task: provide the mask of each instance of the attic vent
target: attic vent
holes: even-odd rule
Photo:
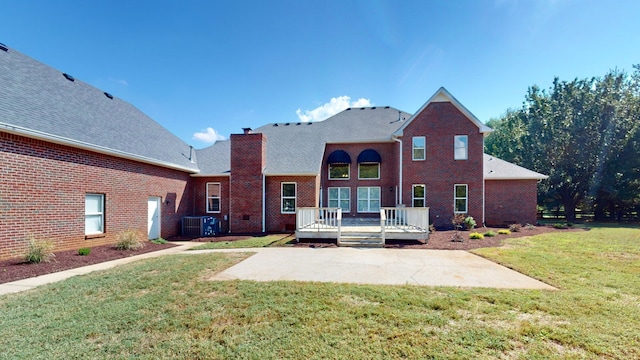
[[[373,110],[377,108],[375,107],[370,108]]]
[[[352,109],[350,107],[346,109],[347,111]]]
[[[279,126],[278,123],[274,123],[273,125],[274,127],[278,127]]]
[[[297,125],[301,125],[301,123],[299,122],[297,123],[295,124]]]
[[[63,72],[63,76],[68,80],[74,82],[75,80],[76,79],[72,76],[68,74],[64,73]]]
[[[8,47],[5,45],[1,43],[0,44],[0,50],[7,52],[8,51]]]
[[[311,125],[314,123],[312,122],[308,122],[307,125]]]
[[[290,123],[286,123],[283,125],[288,126],[290,125]]]
[[[384,109],[388,109],[391,107],[389,106],[385,106]]]
[[[363,107],[361,108],[359,109],[361,110],[365,110],[365,108]]]
[[[113,95],[109,94],[111,93],[105,92],[104,93],[104,94],[107,98],[112,99],[113,99]]]

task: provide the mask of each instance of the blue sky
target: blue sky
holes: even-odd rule
[[[483,122],[501,115],[508,109],[521,106],[528,87],[534,84],[547,89],[556,75],[563,80],[599,76],[614,68],[631,72],[633,64],[640,63],[640,1],[505,0],[401,1],[265,1],[168,1],[0,0],[0,42],[129,102],[196,148],[206,147],[215,139],[273,122],[317,121],[348,106],[391,106],[413,114],[442,85]]]

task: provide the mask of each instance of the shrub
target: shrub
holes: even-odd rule
[[[466,229],[469,230],[470,230],[476,227],[477,224],[473,217],[469,216],[464,219],[464,224]]]
[[[432,224],[430,224],[429,227],[429,233],[435,233],[436,231],[436,229],[434,225]]]
[[[511,231],[506,229],[502,229],[498,231],[498,234],[504,235],[508,235],[511,234]]]
[[[140,232],[136,230],[132,229],[128,229],[120,232],[117,236],[117,241],[115,247],[120,250],[136,250],[144,247],[143,238]]]
[[[82,256],[86,256],[90,254],[91,250],[90,248],[81,248],[78,250],[78,254]]]
[[[474,233],[470,233],[469,238],[472,239],[484,239],[484,235],[478,232],[472,232]]]
[[[493,231],[490,230],[486,232],[485,231],[484,236],[488,237],[492,237],[496,236],[496,233]]]
[[[453,224],[455,229],[458,230],[462,228],[465,221],[465,216],[466,215],[458,213],[460,214],[454,214],[453,218],[452,219],[452,224]]]
[[[156,244],[166,244],[168,241],[162,238],[160,238],[151,240],[149,241]]]
[[[558,229],[567,229],[568,227],[568,225],[563,223],[555,223],[551,226],[553,226],[553,228]]]
[[[532,230],[536,229],[536,226],[535,226],[531,224],[526,224],[524,228],[527,230]]]
[[[509,230],[512,232],[520,232],[522,228],[521,224],[515,223],[516,224],[512,224],[509,226]]]
[[[34,263],[47,262],[51,261],[55,256],[55,255],[52,251],[54,247],[53,242],[46,240],[39,240],[32,236],[30,236],[28,240],[28,247],[27,252],[25,256],[25,260],[30,263]]]

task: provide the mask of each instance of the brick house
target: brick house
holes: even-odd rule
[[[271,123],[254,130],[247,129],[207,148],[195,150],[130,104],[0,44],[0,259],[18,256],[25,250],[25,239],[30,236],[54,240],[57,251],[113,243],[118,232],[129,228],[140,229],[153,238],[179,235],[183,216],[207,215],[219,218],[223,232],[248,233],[295,230],[296,210],[303,207],[340,207],[345,218],[376,218],[381,207],[430,207],[429,221],[437,227],[450,226],[451,216],[457,212],[471,215],[480,223],[499,225],[510,222],[531,223],[536,222],[536,183],[545,176],[483,153],[483,138],[490,130],[442,87],[414,115],[389,107],[350,108],[322,122],[298,123]]]

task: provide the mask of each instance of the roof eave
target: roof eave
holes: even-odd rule
[[[201,171],[196,168],[192,168],[143,156],[133,154],[92,144],[59,136],[17,126],[0,122],[0,130],[12,134],[34,139],[81,149],[103,154],[158,166],[195,174]]]

